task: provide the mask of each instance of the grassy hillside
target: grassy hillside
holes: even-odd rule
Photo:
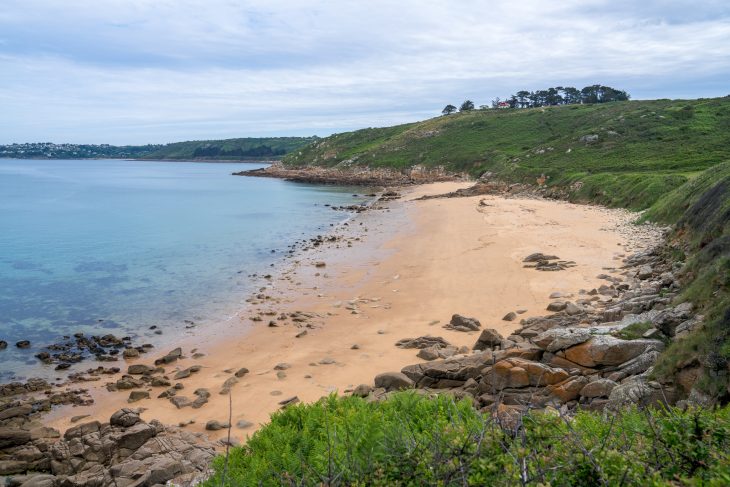
[[[730,360],[730,160],[708,169],[685,184],[658,200],[643,217],[647,219],[675,225],[674,237],[675,245],[685,254],[683,276],[686,286],[678,301],[690,301],[700,308],[705,316],[705,325],[685,339],[675,341],[660,358],[655,371],[661,376],[672,376],[684,369],[701,369],[697,383],[698,389],[713,397],[723,397],[726,402],[730,393],[730,376],[727,371]]]
[[[316,140],[316,137],[275,137],[273,138],[243,138],[219,140],[190,141],[167,144],[143,156],[144,159],[159,160],[221,160],[272,159],[279,158]]]
[[[324,138],[285,157],[284,162],[289,165],[349,166],[354,165],[401,168],[419,165],[430,167],[439,166],[477,176],[489,170],[508,181],[534,183],[541,174],[549,176],[548,185],[571,188],[571,198],[637,209],[647,208],[662,195],[681,185],[694,175],[730,157],[730,96],[716,99],[632,101],[590,105],[573,105],[517,110],[476,110],[388,128],[370,128]]]

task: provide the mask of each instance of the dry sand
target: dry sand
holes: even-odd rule
[[[163,389],[154,387],[151,398],[127,405],[128,390],[109,394],[100,382],[90,388],[95,401],[94,406],[62,409],[50,415],[51,425],[65,430],[72,415],[90,414],[92,419],[107,421],[112,412],[122,407],[145,407],[144,417],[172,424],[194,420],[189,429],[201,432],[209,419],[228,420],[229,396],[218,394],[223,382],[232,375],[224,370],[246,367],[251,371],[232,388],[233,424],[242,419],[255,424],[250,429],[232,429],[235,436],[242,440],[279,408],[279,402],[294,395],[306,403],[334,391],[343,392],[361,383],[372,384],[374,375],[420,361],[415,350],[400,350],[393,345],[400,338],[428,335],[441,336],[456,345],[472,346],[479,334],[443,330],[453,313],[479,318],[484,327],[492,327],[506,335],[519,326],[519,320],[508,322],[501,319],[509,311],[526,310],[519,318],[543,314],[553,291],[570,293],[599,286],[603,282],[596,277],[607,268],[620,265],[620,255],[638,249],[642,243],[631,239],[627,223],[631,217],[625,212],[537,199],[508,199],[490,196],[412,201],[422,194],[439,194],[465,186],[461,183],[439,183],[410,189],[403,200],[390,203],[392,211],[374,211],[359,215],[349,223],[350,233],[368,236],[350,248],[326,248],[307,252],[285,265],[265,293],[274,297],[267,304],[253,305],[234,319],[181,344],[187,357],[193,347],[207,355],[197,360],[187,358],[167,367],[168,373],[198,363],[204,368],[198,373],[180,381],[185,387],[180,393],[194,399],[193,390],[208,387],[211,401],[200,409],[176,409],[168,400],[155,398]],[[294,337],[302,330],[289,321],[278,327],[268,327],[269,316],[252,326],[250,319],[255,308],[277,312],[299,310],[318,314],[304,337]],[[523,267],[522,258],[538,250],[577,262],[577,266],[560,272],[542,272]],[[273,367],[281,362],[290,365],[282,379]],[[147,356],[135,362],[150,364],[156,356]],[[326,261],[326,268],[316,268],[316,261]],[[210,436],[223,436],[223,430]],[[178,345],[171,339],[169,348]]]

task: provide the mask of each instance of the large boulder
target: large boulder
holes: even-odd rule
[[[486,386],[486,390],[493,389],[498,391],[506,388],[539,387],[555,384],[563,381],[570,376],[565,370],[552,368],[544,364],[520,358],[514,357],[499,361],[487,371],[483,378],[483,382]]]
[[[578,345],[569,348],[564,351],[566,359],[585,367],[608,366],[620,365],[650,350],[661,350],[665,347],[661,341],[644,339],[632,340],[624,340],[608,335],[597,335]]]
[[[487,328],[482,331],[477,341],[473,347],[474,350],[488,350],[501,345],[504,339],[496,330],[491,328]]]
[[[412,388],[414,384],[413,380],[401,372],[388,372],[379,374],[374,378],[375,388],[383,388],[387,391],[406,389]]]

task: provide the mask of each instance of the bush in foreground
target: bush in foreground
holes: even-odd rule
[[[359,398],[331,396],[313,404],[294,406],[273,415],[270,423],[254,434],[244,446],[231,450],[227,465],[223,455],[214,462],[215,475],[204,485],[212,486],[327,485],[489,485],[500,486],[523,485],[583,486],[604,485],[694,485],[713,486],[730,485],[730,409],[650,410],[627,409],[619,413],[582,412],[570,419],[553,412],[533,412],[519,417],[510,429],[503,428],[491,417],[478,412],[467,401],[455,402],[449,395],[431,398],[412,392],[403,392],[383,402],[369,403]]]

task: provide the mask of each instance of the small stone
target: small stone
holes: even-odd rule
[[[317,363],[324,365],[335,364],[336,362],[335,360],[329,357],[327,357],[322,359]]]
[[[211,431],[216,431],[227,428],[229,427],[229,423],[225,422],[221,422],[217,420],[211,420],[206,423],[205,428],[206,430]]]
[[[130,392],[128,400],[129,403],[135,402],[144,399],[149,399],[150,395],[148,391],[136,390]]]
[[[368,396],[372,390],[371,386],[367,384],[360,384],[352,391],[352,395],[357,397],[361,397],[363,398]]]
[[[508,312],[502,319],[502,320],[507,321],[513,321],[517,318],[517,314],[514,312]]]
[[[285,372],[280,370],[281,371],[277,371],[277,378],[281,380],[282,379],[286,378],[287,376]]]
[[[70,420],[71,423],[75,423],[83,419],[90,417],[90,415],[88,414],[84,414],[80,415],[72,416]]]
[[[236,427],[240,429],[246,429],[252,427],[254,424],[252,422],[244,420],[240,420],[236,422]]]
[[[565,310],[566,306],[567,306],[565,302],[559,301],[553,301],[555,302],[551,302],[547,307],[547,310],[553,312],[559,312]]]
[[[244,377],[245,375],[249,373],[249,369],[248,369],[244,367],[235,372],[235,377],[240,378]]]
[[[140,354],[138,350],[134,348],[128,348],[123,351],[123,357],[126,358],[137,358],[141,355]]]
[[[353,350],[358,350],[360,349],[360,345],[356,344],[353,344],[350,348]]]
[[[277,370],[286,370],[292,367],[291,366],[291,365],[287,363],[280,363],[276,365],[275,365],[274,369]]]
[[[31,342],[27,340],[22,340],[17,342],[16,343],[16,347],[20,349],[25,349],[30,348],[31,344]]]
[[[294,396],[283,400],[279,402],[279,406],[280,404],[282,408],[285,408],[295,404],[299,402],[300,401],[298,397]]]

